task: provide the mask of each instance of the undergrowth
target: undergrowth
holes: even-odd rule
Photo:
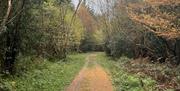
[[[19,68],[15,68],[17,69],[17,74],[14,76],[12,76],[4,78],[1,75],[0,80],[0,91],[64,91],[64,90],[70,83],[73,79],[73,78],[78,72],[82,67],[84,65],[85,61],[84,61],[87,54],[72,54],[74,55],[69,55],[65,62],[58,59],[52,59],[54,60],[53,62],[46,59],[41,58],[29,57],[20,58],[20,59],[17,64]]]
[[[180,73],[180,66],[174,65],[171,64],[167,62],[168,63],[161,63],[155,62],[157,63],[151,63],[148,58],[141,58],[128,62],[127,62],[125,66],[126,66],[126,71],[130,72],[131,73],[141,73],[142,77],[144,75],[146,75],[151,77],[158,82],[157,83],[156,89],[159,91],[172,91],[170,90],[174,91],[179,90],[180,85],[180,81],[179,77]]]
[[[151,78],[147,76],[143,76],[142,78],[141,74],[132,74],[126,71],[125,68],[124,64],[129,61],[130,61],[130,59],[126,57],[122,57],[117,61],[115,61],[110,58],[105,56],[106,55],[102,53],[98,53],[97,57],[98,63],[102,65],[103,67],[107,69],[108,73],[111,75],[113,84],[115,88],[115,91],[155,91],[155,87],[156,81],[151,79]]]

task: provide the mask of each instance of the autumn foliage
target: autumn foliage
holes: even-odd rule
[[[124,55],[135,58],[144,57],[148,57],[151,61],[156,62],[164,63],[165,62],[169,62],[173,64],[179,64],[180,62],[180,41],[179,20],[178,11],[180,6],[180,2],[177,0],[143,0],[145,1],[139,0],[117,0],[117,3],[112,7],[114,8],[108,7],[109,11],[108,11],[102,15],[98,19],[101,25],[101,28],[104,33],[105,38],[104,39],[104,49],[108,55],[113,57],[117,57],[117,58]]]
[[[164,47],[162,47],[165,51],[161,53],[165,55],[165,59],[171,56],[171,59],[173,55],[178,62],[179,64],[180,58],[180,53],[178,50],[180,49],[179,47],[180,37],[179,20],[178,11],[180,7],[180,1],[176,0],[145,0],[144,2],[138,3],[132,3],[128,5],[128,13],[132,20],[138,23],[143,25],[146,29],[146,31],[152,32],[155,37],[156,35],[158,40],[162,41],[162,45],[164,45]],[[160,45],[155,45],[158,46]]]

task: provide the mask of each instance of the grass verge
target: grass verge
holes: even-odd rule
[[[24,75],[18,75],[13,77],[3,78],[0,77],[0,91],[64,91],[65,87],[69,85],[75,76],[79,71],[81,69],[85,62],[84,60],[85,60],[87,54],[75,54],[73,55],[69,55],[67,61],[58,61],[58,59],[52,59],[56,61],[54,62],[53,62],[43,59],[43,63],[42,61],[39,65],[33,66],[38,63],[35,63],[34,65],[30,65],[35,67],[29,67],[33,69],[26,71],[27,72],[22,74]],[[33,60],[37,62],[40,60]]]
[[[111,76],[115,91],[155,91],[155,87],[156,81],[152,80],[150,77],[144,76],[142,77],[140,73],[134,74],[132,74],[126,71],[125,68],[124,64],[129,61],[131,60],[125,57],[121,57],[118,61],[115,61],[105,56],[106,55],[102,53],[98,53],[97,58],[98,63],[106,69]]]

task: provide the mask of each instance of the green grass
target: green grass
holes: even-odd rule
[[[60,61],[56,59],[53,59],[57,61],[58,62],[52,62],[45,60],[44,61],[41,65],[38,65],[41,67],[37,67],[35,66],[36,69],[31,69],[33,70],[28,71],[22,75],[17,76],[13,77],[9,77],[5,79],[1,79],[0,77],[0,88],[2,88],[12,91],[64,91],[64,90],[71,82],[75,76],[79,71],[82,67],[84,65],[86,56],[88,54],[75,54],[69,56],[66,62]],[[1,91],[1,89],[0,90]]]
[[[129,61],[131,60],[125,57],[121,57],[118,61],[115,61],[105,56],[106,55],[102,53],[98,53],[97,57],[98,63],[102,65],[108,72],[111,76],[113,84],[115,88],[115,91],[154,91],[155,86],[156,82],[149,77],[141,77],[141,76],[137,74],[133,74],[129,73],[126,71],[125,72],[125,68],[124,64]],[[145,86],[142,86],[143,85]]]

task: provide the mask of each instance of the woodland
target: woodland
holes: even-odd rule
[[[97,61],[104,67],[110,70],[115,88],[119,91],[180,91],[180,0],[77,0],[79,3],[73,4],[71,0],[0,0],[0,91],[64,91],[65,86],[69,85],[73,78],[83,66],[85,58],[90,53],[97,53],[97,59],[105,61]],[[124,78],[120,78],[120,74],[115,74],[122,71],[128,73],[128,76],[134,75],[138,75],[140,79],[146,79],[146,76],[154,81],[152,86],[146,85],[146,81],[137,79],[139,85],[138,85],[140,89],[135,89],[136,87],[133,83],[136,79],[129,82],[127,81],[128,86],[122,83]],[[147,84],[151,82],[147,79]],[[53,78],[49,80],[45,79]],[[113,64],[117,66],[112,66]]]

